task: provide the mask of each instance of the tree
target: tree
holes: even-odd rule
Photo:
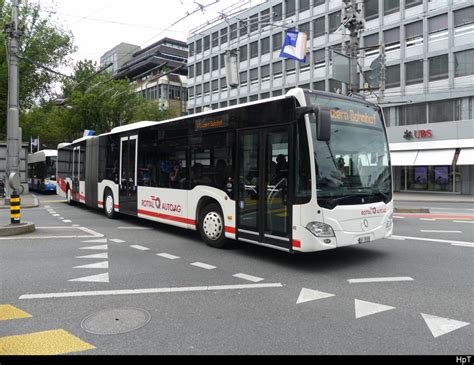
[[[51,91],[51,85],[61,79],[59,75],[51,72],[46,69],[58,69],[69,64],[68,56],[74,52],[73,39],[72,34],[53,22],[50,16],[44,16],[40,2],[24,0],[20,2],[19,13],[19,27],[21,31],[19,59],[20,88],[19,97],[21,111],[32,107],[38,101],[44,99]],[[8,87],[8,69],[6,48],[2,45],[6,44],[6,34],[1,31],[0,36],[0,91],[0,138],[5,137],[6,133],[6,123]],[[0,0],[0,30],[5,29],[5,25],[11,21],[11,9],[5,0]]]

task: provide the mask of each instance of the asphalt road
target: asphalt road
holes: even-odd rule
[[[40,196],[42,206],[22,211],[23,220],[34,221],[38,228],[34,234],[0,240],[0,354],[25,353],[100,355],[159,354],[188,355],[203,354],[418,355],[449,355],[472,354],[474,349],[474,281],[472,268],[474,248],[474,211],[462,204],[443,205],[431,203],[430,208],[449,208],[431,211],[429,215],[396,214],[394,238],[361,245],[313,254],[294,255],[237,242],[225,251],[207,247],[194,232],[128,217],[110,221],[99,211],[80,206],[70,207],[54,196]],[[1,222],[8,223],[8,211],[0,211]],[[116,334],[96,334],[109,331]]]

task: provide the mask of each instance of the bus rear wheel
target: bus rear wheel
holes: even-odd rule
[[[218,204],[208,204],[200,213],[198,223],[198,229],[201,236],[205,243],[210,246],[216,248],[224,248],[227,246],[228,242],[225,236],[225,226],[224,217],[221,209]]]
[[[105,193],[104,198],[104,211],[106,216],[111,219],[115,219],[117,215],[114,208],[115,207],[113,193],[109,190],[108,189]]]
[[[68,204],[72,206],[75,203],[73,199],[72,200],[72,195],[71,190],[68,185],[66,192],[66,197]]]

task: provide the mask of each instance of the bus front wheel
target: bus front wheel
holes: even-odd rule
[[[198,227],[200,235],[207,245],[216,248],[225,248],[228,242],[225,236],[225,226],[224,217],[221,209],[218,204],[208,204],[200,213]]]
[[[114,200],[113,193],[109,190],[107,190],[104,196],[104,209],[105,213],[108,218],[112,219],[116,218],[117,215],[114,208]]]

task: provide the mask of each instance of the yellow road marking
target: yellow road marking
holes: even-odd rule
[[[5,337],[0,337],[0,355],[56,355],[95,349],[95,347],[85,342],[65,331],[61,329],[55,330]]]
[[[9,305],[0,305],[0,321],[5,320],[11,320],[25,318],[30,318],[33,317],[29,314],[13,306]]]

